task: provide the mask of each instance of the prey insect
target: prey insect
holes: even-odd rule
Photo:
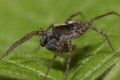
[[[48,73],[49,72],[51,68],[54,63],[54,62],[58,55],[59,56],[64,50],[64,48],[67,48],[68,55],[67,58],[66,69],[64,75],[64,80],[68,80],[68,72],[70,67],[71,59],[73,48],[72,40],[76,38],[78,38],[83,34],[89,29],[90,29],[98,33],[105,38],[113,52],[115,52],[115,51],[110,41],[105,33],[100,30],[96,29],[93,25],[92,27],[93,22],[97,20],[105,17],[109,15],[115,15],[120,16],[120,14],[119,14],[115,12],[109,12],[95,17],[90,20],[91,21],[85,22],[81,20],[73,20],[73,18],[79,15],[82,16],[82,13],[80,12],[76,12],[78,13],[75,13],[69,16],[67,20],[63,23],[59,24],[51,24],[47,30],[35,31],[31,31],[33,32],[28,33],[23,37],[19,40],[12,44],[10,47],[0,59],[3,59],[5,57],[18,46],[20,45],[31,38],[31,37],[36,36],[41,36],[40,41],[40,45],[43,47],[45,47],[50,50],[55,52],[53,58],[50,63],[46,72],[45,76],[43,80],[46,80]]]

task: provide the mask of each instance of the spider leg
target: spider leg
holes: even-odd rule
[[[18,46],[20,45],[31,38],[32,36],[37,35],[41,35],[41,31],[33,31],[29,33],[28,33],[23,37],[19,40],[12,44],[8,50],[1,56],[3,57],[0,57],[0,60],[4,58],[5,57]]]
[[[48,66],[48,68],[46,72],[45,77],[44,76],[43,80],[46,80],[46,78],[51,68],[54,63],[54,62],[57,57],[61,52],[61,51],[63,44],[61,42],[57,42],[59,43],[56,43],[57,47],[57,50],[56,50],[54,55],[53,58]]]
[[[70,21],[75,17],[79,15],[81,15],[84,19],[84,16],[82,12],[77,12],[73,14],[68,17],[66,22]]]
[[[51,68],[54,63],[54,62],[57,57],[59,53],[59,51],[56,51],[53,57],[53,58],[48,66],[48,68],[45,74],[45,78],[44,76],[43,80],[46,80],[46,78]]]
[[[120,16],[120,14],[117,13],[112,11],[113,12],[109,12],[95,17],[88,22],[89,27],[91,24],[92,26],[92,23],[96,20],[100,19],[106,16],[113,15],[115,15]]]
[[[104,37],[107,41],[113,52],[115,52],[115,50],[112,45],[108,37],[105,33],[100,30],[99,30],[94,27],[91,27],[89,28],[95,31]]]
[[[66,43],[68,44],[68,49],[69,49],[67,62],[66,67],[66,68],[64,76],[64,80],[67,80],[68,76],[68,72],[70,67],[71,60],[72,52],[72,46],[71,42]]]

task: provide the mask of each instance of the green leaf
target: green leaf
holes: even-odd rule
[[[40,28],[47,29],[50,24],[53,23],[64,23],[66,19],[69,15],[75,13],[73,12],[81,11],[83,12],[86,18],[85,20],[89,21],[92,18],[98,15],[99,15],[112,11],[118,12],[120,15],[120,0],[116,0],[112,1],[108,0],[94,0],[90,1],[86,0],[34,0],[0,0],[0,55],[2,56],[12,43],[13,43],[18,40],[27,33],[36,30],[40,30]],[[72,60],[71,65],[68,76],[68,80],[119,80],[120,73],[120,62],[119,58],[120,56],[112,52],[112,51],[104,38],[97,33],[91,30],[89,30],[82,36],[74,40],[73,41],[77,48],[72,52]],[[38,51],[34,51],[37,47],[39,44],[39,37],[33,37],[33,38],[15,49],[11,54],[7,56],[7,57],[0,61],[0,80],[42,80],[44,77],[49,64],[54,54],[54,53],[50,51],[43,47],[40,47]],[[120,17],[112,15],[96,21],[93,25],[94,26],[107,34],[113,46],[117,52],[120,52],[120,34],[119,36],[120,28]],[[62,57],[58,57],[48,75],[47,80],[63,80],[63,78],[65,70],[66,62],[66,58]]]

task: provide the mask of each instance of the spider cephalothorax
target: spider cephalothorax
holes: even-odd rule
[[[6,52],[0,59],[2,59],[6,56],[13,50],[18,46],[22,44],[24,42],[28,40],[33,36],[38,35],[36,36],[41,36],[40,43],[41,46],[44,47],[45,47],[50,50],[55,52],[54,56],[50,63],[45,75],[44,80],[45,80],[51,67],[53,64],[56,58],[59,54],[60,53],[65,51],[64,49],[66,48],[68,53],[68,57],[66,67],[64,78],[64,80],[67,80],[68,71],[70,66],[71,61],[71,57],[73,49],[74,48],[72,44],[72,40],[76,38],[78,38],[83,34],[89,29],[90,29],[97,32],[98,33],[104,37],[108,43],[114,53],[115,51],[110,42],[106,34],[92,26],[92,23],[96,20],[100,19],[106,16],[114,14],[115,15],[120,16],[118,13],[114,12],[109,12],[105,14],[100,15],[93,18],[88,22],[85,22],[81,20],[73,20],[71,19],[78,15],[82,15],[82,13],[80,12],[76,12],[78,13],[73,14],[70,16],[69,17],[64,23],[58,24],[54,24],[50,25],[50,26],[47,30],[37,31],[33,31],[27,34],[19,40],[12,44],[8,50]],[[49,29],[52,29],[50,32]]]

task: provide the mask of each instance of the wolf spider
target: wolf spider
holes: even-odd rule
[[[76,12],[78,13],[75,13],[68,17],[68,19],[64,22],[66,23],[55,24],[51,24],[47,30],[35,31],[31,31],[33,32],[28,33],[23,37],[19,40],[12,44],[8,50],[6,52],[0,59],[2,59],[6,56],[13,50],[18,46],[22,44],[24,42],[30,39],[31,37],[36,35],[37,36],[41,36],[40,43],[41,46],[45,47],[50,50],[55,52],[55,53],[52,60],[51,61],[46,72],[45,76],[43,80],[45,80],[56,58],[60,53],[64,51],[64,48],[67,48],[68,54],[66,68],[64,76],[64,80],[67,80],[68,72],[70,65],[71,61],[71,57],[73,49],[72,40],[79,37],[89,29],[91,29],[96,32],[103,36],[106,40],[114,53],[115,51],[110,42],[106,34],[92,26],[92,25],[94,21],[105,17],[106,16],[114,14],[115,15],[120,16],[120,14],[119,14],[115,12],[109,12],[95,17],[90,20],[91,21],[85,22],[81,20],[71,20],[75,17],[79,15],[83,16],[81,12]],[[51,31],[49,30],[52,29]]]

